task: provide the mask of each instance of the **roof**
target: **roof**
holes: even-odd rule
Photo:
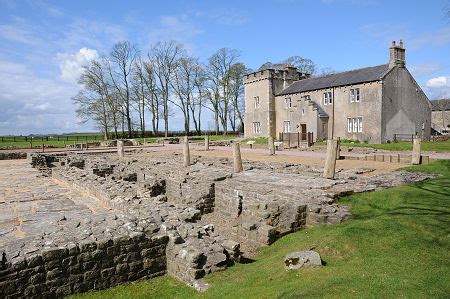
[[[296,81],[283,90],[277,95],[284,95],[308,91],[353,84],[376,81],[382,79],[389,69],[389,64],[384,64],[382,65],[374,66],[333,74],[319,77],[304,79]]]
[[[432,106],[432,111],[449,111],[450,109],[450,99],[442,99],[438,100],[434,100],[430,101]]]

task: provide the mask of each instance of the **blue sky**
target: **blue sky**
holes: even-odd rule
[[[0,134],[57,133],[75,131],[91,131],[95,129],[92,124],[80,124],[76,117],[71,99],[79,89],[76,80],[82,66],[102,53],[107,53],[115,42],[126,40],[136,43],[144,53],[152,44],[160,40],[176,40],[183,43],[190,53],[204,61],[219,48],[226,47],[239,49],[241,61],[251,68],[255,68],[267,61],[277,62],[293,55],[300,55],[311,59],[321,68],[330,68],[340,71],[381,64],[388,62],[388,49],[392,40],[404,39],[407,66],[430,98],[450,97],[450,30],[449,1],[417,1],[345,0],[301,1],[288,0],[260,1],[57,1],[31,0],[27,1],[0,0]],[[171,129],[182,129],[182,119],[175,109]],[[203,122],[208,127],[208,119]]]

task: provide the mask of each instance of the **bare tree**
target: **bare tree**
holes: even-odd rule
[[[230,101],[230,70],[232,65],[237,61],[239,54],[237,50],[225,48],[220,49],[210,57],[208,66],[212,88],[209,98],[213,108],[213,112],[215,113],[216,127],[216,134],[218,131],[218,118],[219,118],[225,135],[227,134],[228,124],[228,117]]]
[[[117,137],[117,122],[114,120],[117,115],[117,108],[111,92],[111,88],[110,83],[107,78],[105,58],[101,58],[100,60],[93,60],[89,66],[85,66],[78,82],[85,88],[76,95],[73,100],[79,107],[76,112],[79,117],[86,121],[90,119],[95,121],[97,123],[104,134],[104,139],[108,138],[109,127],[112,125]]]
[[[194,81],[195,91],[195,95],[191,104],[190,107],[195,129],[198,135],[202,134],[201,133],[201,119],[202,107],[205,101],[205,96],[207,92],[207,81],[208,79],[207,74],[203,65],[197,62],[197,66]]]
[[[145,81],[144,76],[144,68],[142,60],[138,57],[135,62],[134,72],[133,73],[132,80],[133,102],[136,105],[135,109],[139,115],[139,124],[142,137],[145,137],[145,105],[147,97],[147,93]]]
[[[181,110],[184,116],[184,128],[187,135],[190,131],[190,118],[193,105],[194,105],[193,100],[194,98],[195,82],[198,71],[198,62],[193,57],[186,56],[178,60],[177,66],[176,70],[174,74],[174,80],[172,80],[172,86],[174,90],[176,95],[171,102]]]
[[[138,54],[136,47],[128,41],[120,42],[114,45],[110,54],[109,72],[111,81],[115,89],[121,100],[122,107],[121,111],[126,122],[127,124],[127,129],[128,137],[132,138],[132,124],[130,106],[131,108],[131,80],[132,70],[135,65],[136,58]],[[124,128],[122,128],[123,132]]]
[[[165,130],[165,136],[168,137],[169,113],[169,106],[168,106],[170,95],[170,91],[171,81],[177,65],[179,58],[183,51],[182,46],[174,41],[167,42],[160,42],[155,45],[152,49],[151,54],[149,58],[154,61],[155,65],[155,73],[158,79],[163,103],[163,114]]]
[[[298,71],[305,74],[309,74],[311,75],[315,74],[316,70],[316,66],[314,62],[310,59],[299,56],[292,56],[279,63],[266,62],[259,67],[259,70],[261,70],[269,68],[282,69],[286,63],[292,65],[297,68]]]
[[[151,114],[152,120],[152,130],[155,135],[159,130],[159,123],[160,107],[161,105],[159,97],[160,96],[160,92],[156,84],[155,71],[154,61],[149,60],[143,62],[143,78],[148,94],[146,105],[147,105]]]
[[[232,127],[233,131],[236,131],[236,118],[239,122],[239,129],[242,130],[244,125],[243,121],[244,103],[244,87],[242,77],[249,71],[244,64],[240,63],[235,63],[231,68],[229,73],[230,81],[230,93],[232,105],[232,113],[230,113],[230,120]]]
[[[315,73],[316,69],[315,63],[310,59],[299,56],[292,56],[287,59],[282,63],[285,63],[290,64],[296,67],[299,72],[312,75]]]

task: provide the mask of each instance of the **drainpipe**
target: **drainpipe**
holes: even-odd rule
[[[332,122],[331,139],[335,138],[334,137],[335,120],[335,103],[336,105],[335,98],[335,89],[333,86],[332,91],[332,102],[333,100],[332,107]]]

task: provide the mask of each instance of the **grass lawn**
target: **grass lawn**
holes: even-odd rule
[[[357,194],[341,199],[339,203],[351,205],[353,218],[341,224],[311,228],[283,237],[271,246],[262,249],[252,263],[235,265],[223,272],[215,273],[205,278],[211,287],[206,293],[199,293],[168,276],[138,282],[101,291],[75,295],[75,298],[260,298],[337,297],[341,298],[354,297],[443,297],[450,295],[450,246],[449,233],[450,211],[450,160],[441,160],[428,165],[409,167],[409,170],[443,174],[438,178],[421,183],[368,193]],[[316,243],[326,266],[289,272],[284,271],[283,256],[290,252],[306,249]]]
[[[66,144],[72,144],[77,143],[86,142],[86,135],[87,137],[87,142],[94,142],[103,141],[102,136],[93,134],[86,134],[82,136],[84,138],[79,138],[79,141],[76,141],[76,135],[69,135],[69,141],[65,141],[61,136],[59,142],[56,138],[50,139],[47,141],[44,139],[43,141],[39,138],[34,139],[32,145],[39,148],[44,144],[45,146],[60,147],[65,147]],[[2,143],[0,139],[0,147],[13,146],[19,149],[26,148],[31,148],[31,143],[28,141],[24,141],[24,137],[19,137],[16,139],[22,141],[13,141],[9,138]],[[237,135],[210,135],[210,141],[224,140],[237,138]],[[155,143],[160,137],[149,137],[145,139],[146,143]],[[144,138],[139,137],[134,139],[139,141],[143,144]],[[204,138],[204,135],[200,136],[194,136],[192,137]],[[93,139],[95,135],[98,139]],[[203,142],[203,140],[198,140],[198,142]]]
[[[344,141],[340,144],[344,146],[357,147],[366,147],[378,149],[397,151],[412,151],[412,142],[405,142],[378,144],[353,143],[346,141]],[[431,142],[423,141],[421,147],[422,151],[448,152],[450,152],[450,140],[445,141],[435,142]],[[326,142],[318,142],[315,144],[326,144]]]

